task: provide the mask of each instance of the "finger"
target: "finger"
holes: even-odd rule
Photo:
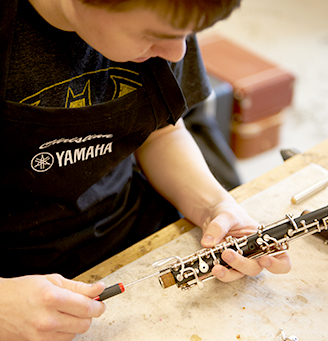
[[[40,333],[47,335],[55,334],[59,333],[60,336],[64,339],[66,334],[70,334],[72,335],[85,333],[90,327],[92,322],[92,318],[79,318],[65,313],[58,312],[50,314],[43,314],[41,317],[40,315],[37,322],[35,325],[36,330]],[[70,336],[66,335],[66,337]]]
[[[73,292],[81,294],[86,296],[92,298],[100,294],[104,291],[105,287],[105,283],[101,282],[97,282],[93,284],[87,284],[79,281],[69,280],[63,277],[62,276],[61,282],[62,280],[62,287],[67,289]]]
[[[233,269],[238,271],[246,275],[251,276],[255,276],[259,274],[263,269],[263,268],[260,264],[257,259],[251,259],[244,257],[236,252],[230,249],[223,251],[221,258],[222,256],[222,260],[232,267]]]
[[[60,315],[57,321],[58,325],[57,331],[58,329],[59,333],[75,335],[78,334],[83,334],[87,332],[91,326],[92,322],[92,318],[80,318],[62,313],[60,313]]]
[[[81,318],[89,318],[101,316],[105,310],[105,306],[103,302],[99,302],[89,297],[95,295],[96,296],[104,290],[105,285],[102,283],[91,285],[79,282],[68,280],[59,275],[50,275],[49,279],[54,285],[46,290],[37,297],[41,305],[46,306],[55,310]]]
[[[258,225],[241,207],[234,202],[228,200],[218,205],[213,209],[211,213],[202,226],[203,232],[203,237],[201,242],[204,247],[212,247],[222,240],[228,233],[236,237],[239,237],[253,233],[256,229]]]
[[[216,265],[212,270],[212,275],[219,279],[220,281],[225,282],[231,282],[239,279],[245,276],[244,274],[240,272],[233,269],[228,269],[225,267],[220,265]]]
[[[56,341],[70,341],[74,340],[74,339],[76,335],[77,334],[65,333],[58,332],[57,334],[56,332]]]
[[[222,216],[218,217],[209,223],[206,228],[203,229],[203,236],[201,241],[201,245],[206,248],[212,247],[222,240],[227,233],[230,227],[230,223],[228,219],[227,218],[226,220],[224,215],[220,215]]]
[[[104,312],[106,308],[105,303],[97,301],[89,297],[87,297],[81,294],[72,292],[66,289],[62,289],[58,302],[58,311],[75,316],[81,318],[95,318],[101,316]]]
[[[75,338],[76,334],[66,333],[62,333],[58,332],[57,334],[56,332],[56,339],[54,340],[59,341],[71,341]]]
[[[235,230],[233,229],[228,232],[226,236],[230,236],[237,237],[237,238],[250,235],[255,233],[256,231],[257,233],[258,227],[256,226],[245,226],[247,227],[239,228],[237,229],[239,230]]]
[[[67,290],[66,294],[70,297],[66,298],[69,299],[74,300],[73,304],[68,304],[66,309],[61,311],[72,314],[72,315],[85,318],[94,317],[98,317],[102,315],[105,310],[105,306],[104,303],[100,302],[102,304],[94,304],[98,302],[92,299],[102,293],[105,289],[105,283],[101,282],[97,282],[93,284],[87,284],[79,281],[69,280],[61,276],[60,280],[63,288]],[[71,293],[76,293],[76,295],[72,295]]]
[[[292,266],[290,258],[287,252],[286,252],[279,255],[273,257],[271,256],[265,256],[260,258],[259,260],[259,264],[263,267],[265,268],[272,273],[277,274],[281,274],[288,273],[291,269]]]

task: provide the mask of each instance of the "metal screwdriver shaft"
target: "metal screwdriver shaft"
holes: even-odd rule
[[[133,285],[137,283],[152,277],[156,275],[158,275],[161,273],[159,272],[152,274],[137,280],[130,283],[126,285],[125,284],[125,288],[129,286]]]
[[[137,283],[152,277],[161,273],[158,272],[156,273],[155,273],[137,280],[130,283],[124,286],[122,283],[118,283],[109,287],[106,288],[100,295],[95,297],[94,300],[101,301],[103,301],[114,296],[124,292],[126,287],[130,286]]]

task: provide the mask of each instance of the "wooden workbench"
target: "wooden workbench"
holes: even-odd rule
[[[76,280],[82,281],[88,283],[92,283],[105,277],[142,256],[178,237],[182,234],[196,227],[185,219],[181,219],[158,232],[139,242],[133,245],[127,249],[82,274],[76,277]],[[234,189],[230,192],[237,202],[240,203],[249,198],[288,177],[299,170],[312,163],[314,163],[328,169],[328,139],[304,153],[296,155],[284,162],[279,166],[248,183],[242,185]]]

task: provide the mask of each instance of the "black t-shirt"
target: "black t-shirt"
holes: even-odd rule
[[[154,130],[175,122],[190,108],[207,97],[210,91],[195,39],[190,36],[186,56],[181,62],[173,64],[156,57],[144,63],[115,63],[105,58],[79,38],[75,33],[61,31],[51,26],[40,17],[27,0],[20,0],[18,9],[6,90],[6,101],[2,117],[1,143],[7,147],[2,155],[7,164],[1,170],[1,180],[2,192],[6,200],[1,209],[0,256],[12,260],[0,266],[0,277],[39,272],[57,271],[66,275],[74,273],[72,267],[79,269],[89,253],[91,260],[88,266],[97,259],[110,255],[104,251],[98,255],[100,249],[106,248],[118,251],[111,244],[119,244],[140,220],[140,213],[144,204],[143,194],[146,186],[134,172],[133,153]]]
[[[76,33],[58,30],[42,19],[27,0],[20,0],[14,38],[14,44],[10,64],[8,81],[6,89],[6,100],[43,107],[53,107],[72,108],[98,104],[122,97],[143,86],[138,63],[116,63],[105,58],[81,39]],[[192,36],[188,38],[188,50],[185,59],[178,63],[168,63],[181,87],[189,108],[202,101],[209,91],[208,80],[202,64],[195,38]]]

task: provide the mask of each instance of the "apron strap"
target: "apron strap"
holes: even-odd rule
[[[166,123],[175,124],[177,121],[188,108],[185,98],[178,82],[169,64],[166,60],[156,57],[158,58],[152,58],[145,62],[139,64],[139,68],[144,81],[144,85],[150,98],[154,111],[158,110],[161,111],[166,110],[168,114],[168,119]]]
[[[170,66],[168,61],[159,58],[157,63],[153,58],[148,61],[159,86],[162,95],[165,100],[167,106],[170,113],[170,117],[167,122],[174,125],[177,121],[188,109],[187,103],[182,90]]]
[[[0,112],[2,112],[4,101],[8,70],[9,67],[10,57],[12,47],[14,31],[15,20],[17,9],[18,4],[18,0],[1,0],[0,5],[0,44],[1,48],[0,61]]]

